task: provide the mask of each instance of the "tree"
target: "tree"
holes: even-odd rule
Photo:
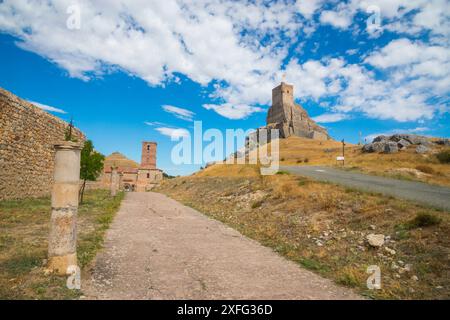
[[[93,144],[91,140],[87,140],[84,144],[83,148],[81,152],[80,178],[84,181],[80,190],[79,197],[80,203],[84,202],[83,201],[83,197],[86,183],[86,181],[95,181],[98,177],[102,171],[103,167],[104,156],[98,152],[94,150]]]

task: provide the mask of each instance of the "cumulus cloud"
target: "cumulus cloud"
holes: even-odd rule
[[[189,131],[185,129],[181,128],[162,127],[155,128],[155,130],[159,132],[161,134],[169,137],[173,139],[177,139],[183,137],[188,137],[189,135]]]
[[[346,114],[338,113],[326,113],[315,117],[313,117],[313,120],[319,123],[329,123],[338,122],[349,118],[350,117]]]
[[[260,112],[264,110],[260,107],[256,107],[247,105],[236,105],[229,103],[225,103],[223,104],[204,104],[203,107],[208,110],[212,110],[220,115],[229,119],[240,119],[248,117],[251,114],[255,112]]]
[[[323,2],[323,0],[297,0],[296,3],[296,7],[301,14],[307,18],[311,18],[314,13],[319,9]]]
[[[162,107],[164,111],[165,111],[172,114],[176,117],[183,120],[189,121],[193,121],[193,116],[194,118],[195,113],[191,111],[186,109],[173,106],[169,105],[163,105]]]
[[[402,34],[399,38],[372,53],[361,63],[349,64],[344,57],[308,59],[289,55],[290,45],[297,42],[299,38],[314,31],[320,23],[330,25],[341,31],[351,27],[356,14],[365,13],[372,1],[352,0],[342,3],[317,0],[300,0],[295,2],[275,1],[268,5],[259,1],[168,0],[164,1],[77,0],[81,12],[80,29],[71,30],[65,25],[68,18],[67,8],[73,4],[72,0],[46,1],[5,0],[0,2],[0,31],[14,35],[20,47],[41,55],[67,71],[69,75],[86,81],[115,70],[121,70],[144,80],[151,86],[162,86],[171,80],[176,82],[180,73],[205,87],[211,85],[210,97],[212,101],[204,107],[230,119],[241,119],[264,109],[257,106],[270,104],[272,89],[286,73],[288,82],[295,84],[296,97],[320,102],[329,98],[336,102],[328,112],[339,114],[358,112],[367,117],[408,121],[433,118],[437,110],[447,110],[441,103],[447,99],[450,85],[448,49],[449,5],[447,0],[380,0],[375,3],[380,9],[384,29]],[[194,114],[186,113],[186,109],[170,106],[174,115],[186,120],[193,119]],[[409,40],[406,36],[429,32],[430,41]],[[368,52],[357,52],[364,56]]]
[[[32,101],[30,101],[28,102],[36,106],[41,109],[45,110],[46,111],[54,112],[64,114],[67,112],[61,109],[50,106],[36,102]]]
[[[351,24],[351,20],[352,16],[338,11],[331,11],[327,10],[322,12],[320,17],[320,21],[325,24],[329,24],[335,27],[340,28],[346,28]]]

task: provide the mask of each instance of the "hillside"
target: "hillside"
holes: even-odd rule
[[[260,176],[259,165],[222,165],[216,164],[189,176],[165,181],[158,191],[225,223],[303,266],[342,285],[350,287],[371,298],[418,299],[445,299],[450,297],[450,260],[450,218],[449,213],[398,199],[359,191],[327,183],[323,183],[281,172],[272,176]],[[360,146],[346,145],[346,168],[385,175],[395,175],[389,171],[394,168],[415,168],[420,165],[430,167],[436,173],[425,176],[403,178],[421,180],[439,184],[448,185],[449,170],[448,165],[439,164],[433,154],[423,155],[416,154],[412,148],[395,154],[362,153]],[[283,165],[325,165],[336,166],[335,157],[341,154],[342,143],[334,141],[317,141],[296,137],[280,140],[280,158]],[[382,290],[368,290],[366,284],[367,276],[366,270],[369,265],[379,266],[382,274]],[[368,238],[372,234],[379,234],[385,241],[380,247],[369,245]],[[443,148],[437,147],[434,153]]]
[[[446,186],[450,186],[450,165],[440,163],[436,157],[437,152],[450,149],[447,147],[434,144],[429,153],[419,154],[415,152],[415,146],[412,145],[397,153],[388,154],[382,153],[365,153],[361,151],[361,146],[350,144],[346,144],[345,149],[345,165],[343,168],[347,170],[355,170],[367,173],[392,177],[402,179],[414,180]],[[342,167],[342,163],[336,163],[336,157],[342,155],[342,143],[335,141],[319,141],[297,137],[290,137],[289,139],[280,139],[280,163],[283,165],[325,165],[329,166]]]

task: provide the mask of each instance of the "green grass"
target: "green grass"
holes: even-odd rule
[[[66,278],[52,275],[45,275],[44,270],[47,257],[48,235],[51,210],[50,197],[45,198],[4,201],[0,201],[0,299],[70,299],[77,298],[82,293],[77,290],[70,290],[66,288]],[[111,198],[107,190],[92,190],[85,193],[85,202],[79,207],[78,218],[78,233],[77,252],[80,268],[86,268],[94,258],[98,250],[102,247],[104,235],[119,207],[120,203],[123,198],[123,193],[119,193],[115,198]]]

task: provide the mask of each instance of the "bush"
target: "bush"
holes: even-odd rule
[[[275,174],[280,175],[289,175],[289,172],[285,171],[279,171]]]
[[[440,224],[441,220],[440,218],[428,213],[418,213],[415,218],[406,223],[405,227],[408,229],[413,229],[421,227],[426,227]]]
[[[303,162],[300,158],[299,160],[298,158],[297,163],[302,163]]]
[[[450,150],[446,150],[439,152],[436,156],[440,163],[442,163],[446,164],[450,163]]]
[[[254,202],[251,206],[252,210],[253,209],[257,208],[261,206],[263,202],[263,200],[261,200]]]
[[[416,169],[424,173],[430,174],[434,174],[435,173],[433,169],[429,166],[425,165],[420,165],[416,166]]]
[[[307,159],[306,157],[304,160],[305,163],[308,163],[309,161],[308,157]]]

